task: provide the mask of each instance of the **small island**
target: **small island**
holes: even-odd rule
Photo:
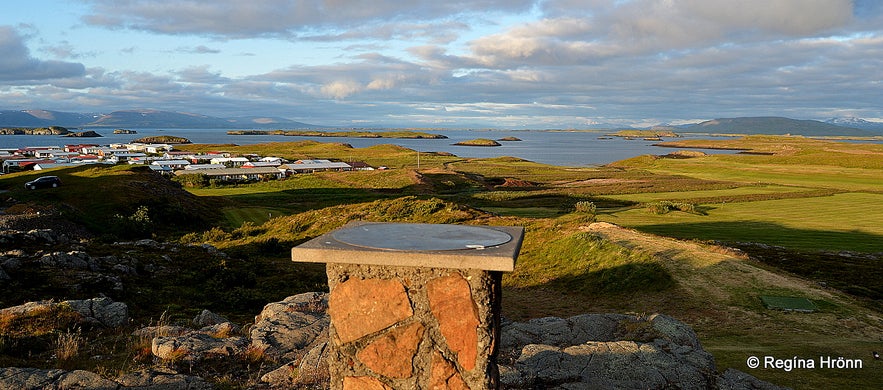
[[[476,139],[458,142],[452,145],[465,146],[474,146],[485,147],[502,146],[499,142],[489,139],[483,139],[479,138],[481,139]]]
[[[4,128],[0,128],[0,135],[65,135],[70,133],[69,129],[59,126],[51,126],[47,128],[32,128],[22,127]]]
[[[132,141],[134,143],[157,144],[190,144],[191,142],[189,139],[181,137],[162,135],[164,136],[155,136],[145,137]]]
[[[75,132],[68,133],[63,136],[68,137],[77,137],[88,138],[97,137],[101,137],[103,136],[97,133],[97,132],[90,130],[89,131]]]
[[[497,140],[497,141],[504,142],[511,142],[522,141],[522,140],[516,137],[512,136],[507,136],[509,137],[505,137],[498,139]]]
[[[449,137],[442,135],[411,131],[387,131],[381,132],[359,131],[332,131],[310,130],[271,130],[267,131],[261,130],[232,130],[227,132],[228,135],[271,135],[294,136],[331,137],[366,138],[386,138],[409,139],[445,139]]]
[[[670,130],[662,129],[652,129],[650,130],[621,130],[609,135],[617,137],[621,137],[629,139],[638,139],[636,138],[644,139],[657,140],[661,137],[666,137],[677,138],[681,136]]]
[[[125,129],[115,129],[113,132],[113,134],[137,134],[137,131]]]

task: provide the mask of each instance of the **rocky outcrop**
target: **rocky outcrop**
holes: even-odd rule
[[[205,390],[214,389],[215,387],[200,377],[181,374],[171,371],[167,372],[155,370],[146,370],[133,373],[125,374],[116,380],[122,388],[121,390],[130,388],[140,390]]]
[[[197,331],[174,337],[155,337],[152,341],[151,351],[158,358],[169,361],[185,361],[192,362],[207,359],[226,357],[231,357],[242,354],[250,342],[244,337],[239,336],[227,337],[216,337],[201,331]]]
[[[703,349],[695,332],[686,324],[661,314],[642,316],[615,314],[585,314],[564,319],[552,317],[535,319],[525,322],[504,322],[501,328],[499,362],[501,387],[505,389],[571,389],[584,388],[613,389],[692,388],[731,390],[754,389],[771,390],[780,388],[734,369],[718,374],[713,356]],[[210,359],[243,359],[252,353],[263,354],[263,362],[276,361],[281,365],[262,373],[261,381],[271,388],[320,388],[328,383],[328,296],[323,293],[304,293],[266,305],[246,334],[237,326],[219,315],[205,310],[192,320],[199,330],[168,325],[145,328],[135,331],[134,336],[151,340],[151,352],[158,359],[173,363],[188,362],[192,367]],[[20,368],[0,368],[0,388],[31,389],[207,389],[213,387],[200,377],[182,375],[174,371],[139,371],[111,380],[90,372]],[[105,326],[118,326],[128,321],[124,304],[105,298],[54,303],[50,301],[33,302],[0,310],[5,316],[23,315],[51,307],[64,307],[78,314],[84,323]]]
[[[47,128],[29,128],[25,127],[7,128],[0,128],[0,135],[64,135],[69,133],[69,130],[63,127],[59,126],[51,126]]]
[[[261,380],[276,388],[291,388],[299,385],[324,383],[328,380],[327,345],[327,332],[329,325],[329,319],[326,313],[329,301],[326,293],[306,293],[289,297],[282,301],[268,304],[256,318],[250,333],[252,342],[251,348],[262,351],[270,358],[286,362],[274,370],[262,376]]]
[[[0,368],[0,388],[5,389],[34,390],[89,389],[117,389],[119,384],[104,378],[97,374],[82,370],[68,371],[56,369],[18,368],[12,367],[8,368]]]
[[[109,298],[102,297],[83,300],[71,300],[59,302],[49,301],[43,301],[29,302],[21,305],[0,309],[0,313],[10,321],[17,317],[45,315],[53,315],[58,312],[69,311],[76,313],[81,324],[95,325],[107,327],[117,327],[125,324],[129,321],[127,305],[121,302],[115,302]]]
[[[255,323],[250,332],[253,348],[261,350],[270,357],[280,360],[290,360],[297,359],[314,347],[327,341],[327,330],[330,322],[326,313],[328,305],[327,295],[323,293],[306,293],[289,297],[282,301],[268,304],[255,319]]]
[[[66,305],[84,317],[84,321],[93,324],[109,327],[116,327],[125,325],[129,320],[127,304],[120,302],[115,302],[109,298],[104,297],[85,300],[71,300],[61,302],[61,305]]]
[[[227,319],[219,315],[208,310],[204,310],[192,320],[193,324],[198,327],[206,327],[230,322]]]
[[[153,370],[141,371],[124,375],[115,380],[106,379],[95,373],[81,370],[68,371],[57,369],[46,369],[9,367],[0,369],[0,388],[5,389],[30,390],[70,390],[79,389],[102,390],[132,389],[145,390],[206,390],[215,388],[201,378],[169,372],[164,372]]]
[[[48,229],[34,229],[26,231],[16,230],[6,230],[0,231],[0,245],[14,245],[18,246],[24,243],[45,244],[67,244],[72,241],[64,234]]]
[[[703,350],[697,336],[689,326],[670,317],[658,314],[644,317],[614,314],[586,314],[565,319],[557,318],[541,318],[522,323],[506,323],[501,330],[501,383],[507,389],[574,389],[591,384],[592,388],[607,389],[692,388],[749,389],[777,389],[777,387],[735,370],[729,370],[723,376],[717,373],[713,356]]]

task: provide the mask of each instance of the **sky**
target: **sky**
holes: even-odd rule
[[[0,2],[0,110],[38,109],[105,113],[118,110],[152,109],[220,116],[271,116],[328,126],[555,128],[590,128],[594,125],[646,126],[745,116],[781,116],[804,120],[854,116],[883,122],[883,2],[872,0],[328,0],[31,0]]]

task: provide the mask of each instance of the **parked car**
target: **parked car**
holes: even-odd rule
[[[33,190],[40,188],[53,188],[57,187],[61,185],[61,180],[56,176],[43,176],[33,180],[25,183],[25,188]]]

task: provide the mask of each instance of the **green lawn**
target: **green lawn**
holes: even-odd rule
[[[605,198],[642,203],[676,199],[688,200],[690,199],[713,198],[742,197],[748,195],[773,195],[806,191],[806,188],[790,186],[774,185],[760,185],[756,186],[747,186],[735,188],[714,190],[694,191],[662,192],[630,194],[616,195],[606,195]]]
[[[883,194],[857,193],[848,193],[821,197],[707,205],[707,215],[701,215],[676,212],[660,215],[653,214],[642,208],[629,208],[600,213],[599,219],[657,234],[690,239],[717,240],[728,242],[759,242],[797,249],[816,250],[846,250],[870,252],[879,252],[883,250]]]
[[[749,183],[773,183],[783,185],[823,188],[833,188],[851,191],[883,191],[882,174],[879,169],[852,168],[833,166],[758,164],[749,162],[721,161],[714,159],[695,159],[702,160],[683,164],[671,165],[667,162],[661,163],[652,170],[659,173],[678,174],[710,180],[722,180]]]
[[[251,222],[257,225],[263,224],[265,222],[274,217],[278,217],[287,214],[287,210],[277,208],[257,207],[246,207],[242,208],[238,207],[232,207],[230,208],[225,208],[223,211],[224,216],[229,226],[234,227],[240,226],[245,222]]]

